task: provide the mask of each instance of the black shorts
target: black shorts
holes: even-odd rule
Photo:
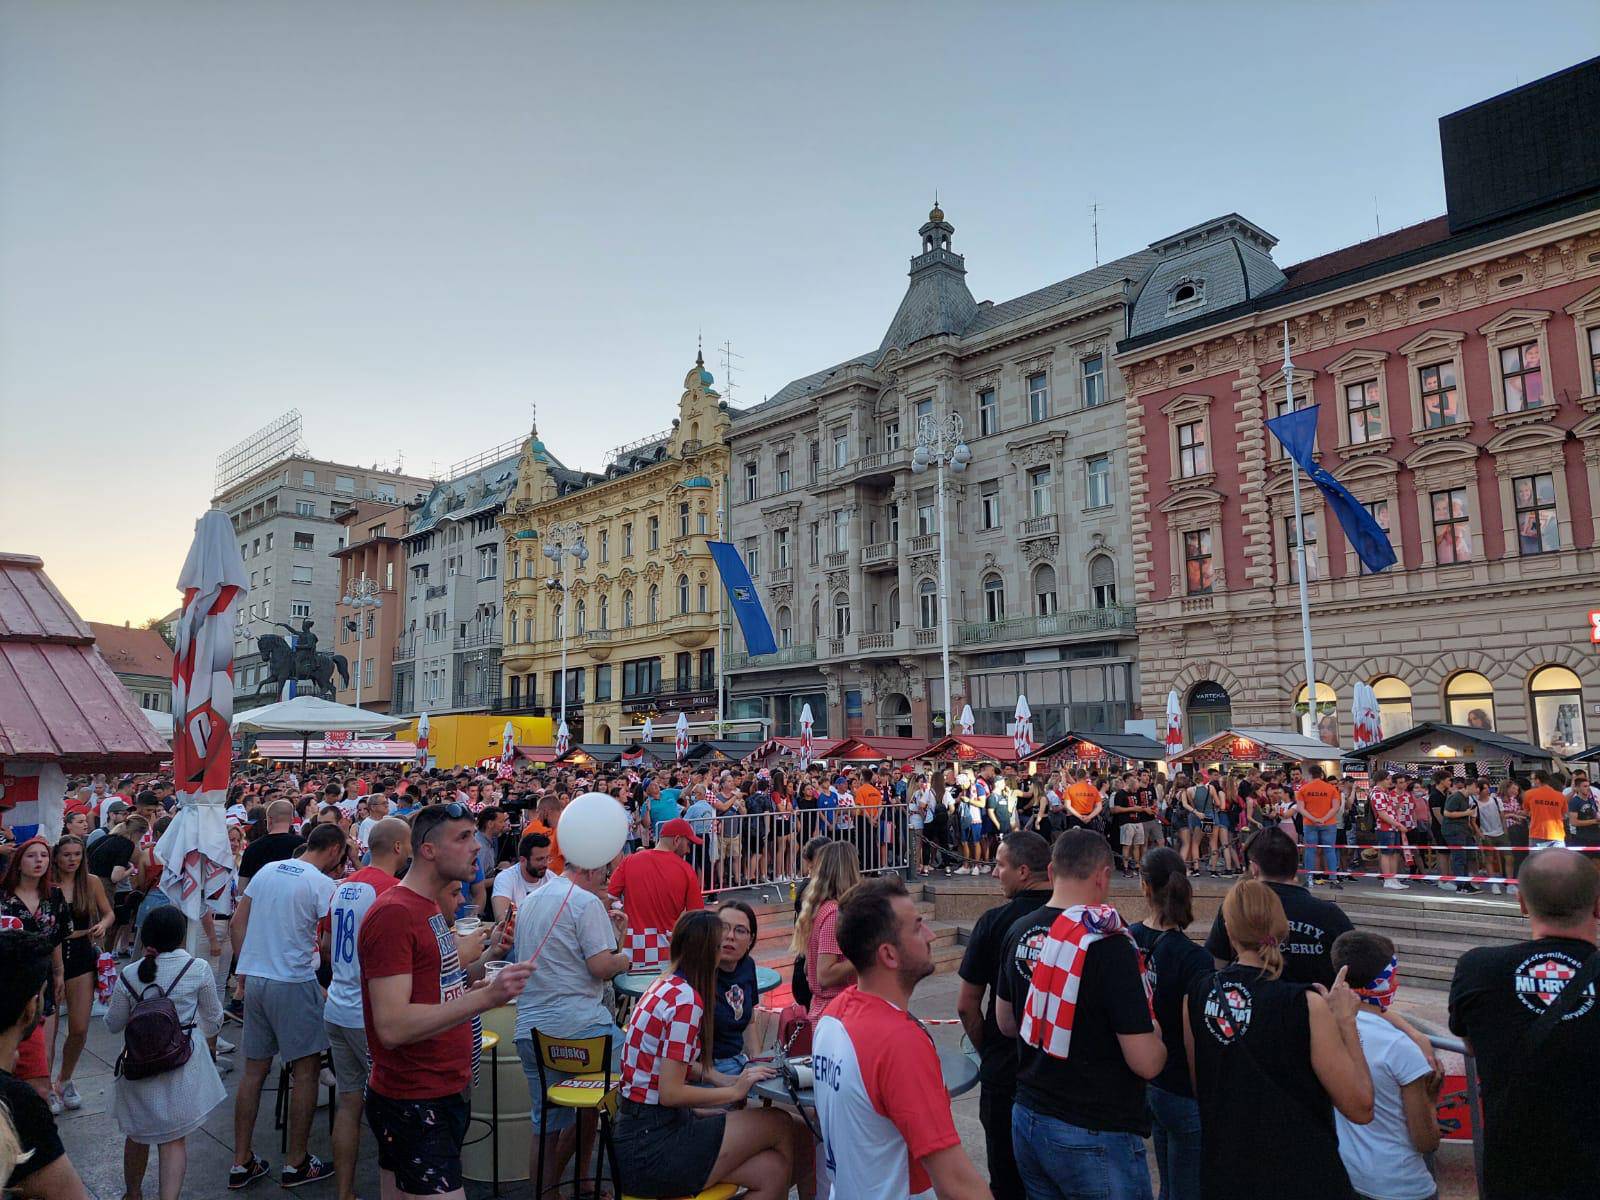
[[[623,1099],[615,1134],[619,1172],[627,1182],[628,1195],[643,1197],[676,1197],[696,1194],[707,1186],[721,1149],[726,1121],[725,1113],[701,1116],[688,1109],[643,1104]]]
[[[67,939],[63,944],[63,978],[68,980],[97,971],[99,950],[89,937],[76,937]]]
[[[468,1103],[459,1095],[435,1099],[398,1100],[379,1095],[368,1086],[365,1093],[365,1113],[377,1144],[379,1169],[393,1173],[398,1190],[414,1195],[442,1195],[465,1187],[460,1152],[470,1118]]]

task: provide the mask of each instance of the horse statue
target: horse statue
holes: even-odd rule
[[[330,700],[336,699],[337,691],[332,680],[336,670],[344,687],[348,687],[350,682],[348,661],[343,655],[320,652],[316,649],[318,638],[311,632],[312,622],[307,618],[299,630],[282,623],[274,623],[294,635],[294,645],[281,635],[269,634],[257,638],[258,653],[269,666],[270,676],[261,690],[280,694],[284,684],[291,680],[306,681],[313,684],[318,695]]]

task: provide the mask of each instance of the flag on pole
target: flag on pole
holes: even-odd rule
[[[428,763],[429,751],[429,715],[424,711],[419,715],[415,750],[417,767],[425,769]]]
[[[1393,565],[1397,560],[1391,541],[1373,515],[1336,479],[1313,458],[1319,404],[1312,404],[1268,420],[1266,424],[1288,455],[1324,496],[1330,510],[1362,562],[1370,572],[1377,573]]]
[[[775,638],[748,570],[736,547],[728,542],[708,540],[707,545],[722,580],[734,614],[743,633],[748,653],[752,655],[768,654],[777,651]]]
[[[1167,699],[1165,721],[1165,745],[1166,755],[1169,759],[1181,753],[1184,748],[1180,704],[1177,690],[1170,690]]]
[[[686,714],[679,712],[675,728],[675,750],[677,761],[681,762],[686,758],[690,744],[689,730]]]
[[[965,704],[959,718],[959,733],[965,736],[973,735],[975,731],[975,717],[970,704]]]
[[[570,748],[570,732],[564,719],[560,724],[557,734],[555,746],[557,756],[559,757],[566,754]]]
[[[809,704],[803,704],[800,720],[800,742],[799,767],[801,771],[807,770],[811,762],[814,750],[813,732],[814,718]]]
[[[1019,760],[1027,757],[1034,749],[1032,730],[1031,711],[1025,696],[1019,693],[1014,714],[1013,741],[1014,749]]]

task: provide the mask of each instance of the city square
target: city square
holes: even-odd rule
[[[15,528],[0,549],[0,1191],[48,1200],[261,1194],[847,1200],[1268,1197],[1553,1200],[1592,1195],[1600,1154],[1581,1101],[1600,1057],[1600,319],[1600,23],[1579,4],[1537,5],[1542,33],[1489,38],[1487,6],[1366,9],[1338,30],[1323,12],[1240,6],[1241,30],[1167,6],[817,11],[615,5],[237,7],[232,13],[20,3],[0,18],[0,155],[0,475]],[[1424,36],[1473,71],[1376,90],[1335,60],[1397,73]],[[972,54],[1073,43],[1072,71],[989,81]],[[1260,69],[1222,78],[1231,37]],[[1157,13],[1195,44],[1153,46]],[[1297,68],[1280,49],[1323,40],[1323,54]]]

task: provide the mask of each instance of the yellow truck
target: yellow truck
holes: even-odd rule
[[[484,759],[500,756],[503,733],[508,720],[512,723],[518,745],[551,746],[555,739],[552,719],[545,717],[493,715],[484,714],[429,714],[429,752],[431,765],[447,770],[475,765]],[[415,741],[417,736],[417,721],[413,721],[395,734],[397,739]]]

